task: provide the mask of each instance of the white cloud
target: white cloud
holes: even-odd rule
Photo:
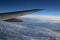
[[[58,39],[59,40],[60,34],[60,32],[58,32],[60,29],[60,25],[56,24],[53,23],[60,23],[60,17],[52,16],[32,16],[34,17],[30,16],[25,16],[20,18],[24,21],[22,22],[10,23],[8,22],[0,21],[0,29],[1,27],[4,31],[2,32],[8,35],[4,37],[7,37],[7,39],[12,40],[20,40],[18,39],[25,40],[41,40],[39,39],[43,40],[45,39],[46,40],[52,40],[56,39],[57,40]],[[45,22],[45,23],[41,23],[41,22]],[[48,22],[49,22],[51,23],[46,23]],[[0,35],[1,37],[1,33]],[[58,22],[58,20],[59,20],[59,21]],[[7,31],[7,29],[8,29],[8,30]],[[56,30],[57,30],[57,31],[56,32]],[[2,36],[2,38],[3,38],[3,37]]]
[[[24,18],[29,18],[37,20],[41,22],[47,22],[56,23],[60,23],[60,16],[21,16]]]

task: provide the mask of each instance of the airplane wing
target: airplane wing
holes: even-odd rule
[[[5,20],[6,22],[9,18],[10,19],[9,22],[11,19],[15,21],[16,20],[16,17],[25,15],[30,14],[36,12],[43,10],[44,9],[31,9],[33,10],[28,10],[22,11],[10,12],[0,13],[0,20]],[[15,20],[14,19],[15,17]]]

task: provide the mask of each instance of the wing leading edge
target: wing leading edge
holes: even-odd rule
[[[30,14],[36,12],[44,10],[42,9],[34,9],[30,10],[20,11],[12,12],[0,13],[0,20],[6,20],[11,19],[16,17],[25,15]]]

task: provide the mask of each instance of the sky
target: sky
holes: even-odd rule
[[[0,13],[3,12],[8,12],[15,11],[19,11],[20,9],[20,11],[32,9],[41,9],[39,8],[43,9],[44,9],[44,10],[40,12],[40,11],[33,14],[30,14],[30,16],[60,16],[60,0],[0,0]]]

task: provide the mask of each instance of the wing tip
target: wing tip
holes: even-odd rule
[[[40,11],[45,9],[35,9],[33,10],[37,10]]]

